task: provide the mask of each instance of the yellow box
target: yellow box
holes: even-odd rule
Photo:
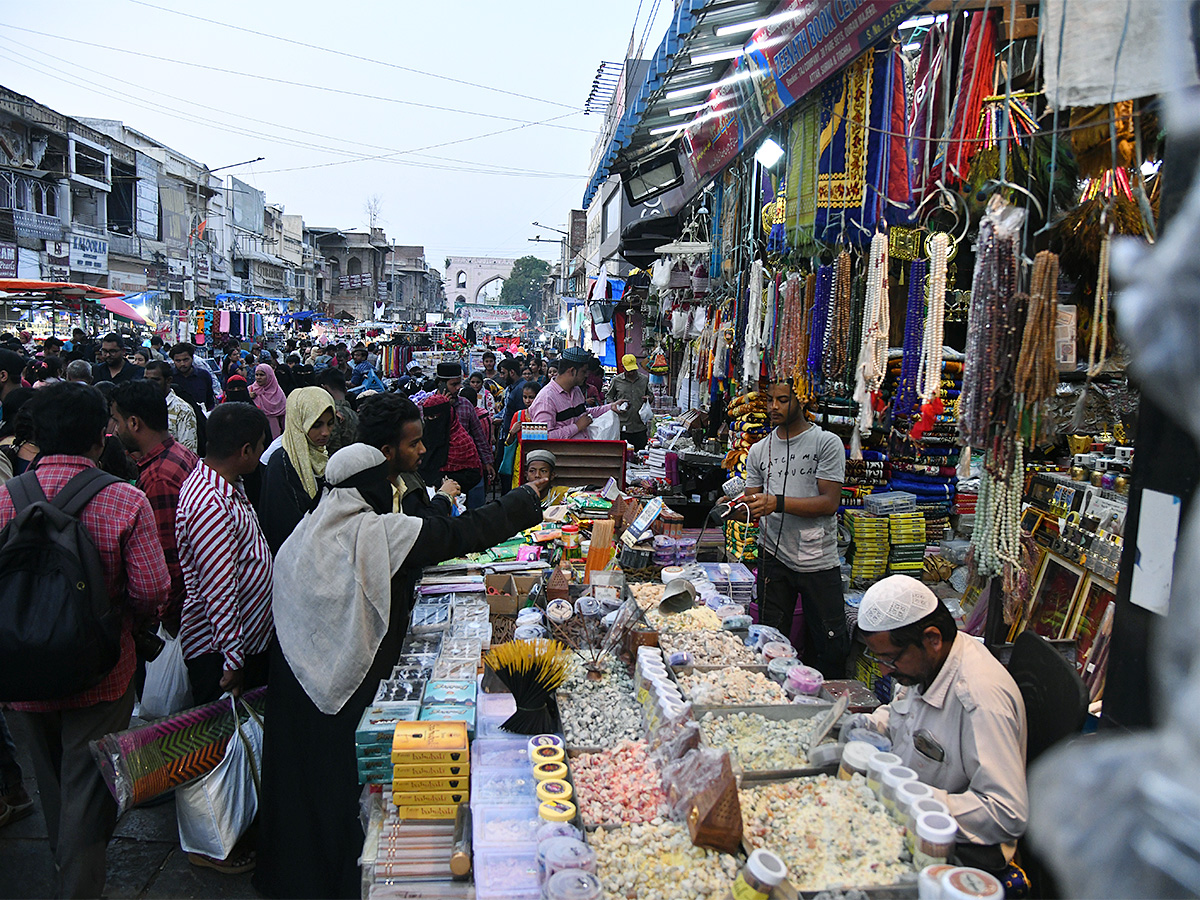
[[[398,807],[421,806],[452,806],[469,801],[469,791],[465,789],[457,791],[450,791],[402,792],[395,789],[395,784],[393,784],[393,801]]]
[[[469,775],[453,778],[393,778],[393,790],[397,792],[412,793],[429,792],[464,791],[469,789]]]
[[[405,806],[398,810],[402,819],[439,820],[448,820],[453,821],[457,815],[458,805],[417,806]]]
[[[419,721],[397,723],[392,745],[392,763],[399,765],[414,765],[428,763],[457,763],[469,760],[469,737],[466,723],[461,721]]]
[[[470,774],[469,763],[465,760],[460,763],[428,763],[412,765],[406,765],[402,764],[393,766],[393,777],[397,780],[420,779],[468,779]]]

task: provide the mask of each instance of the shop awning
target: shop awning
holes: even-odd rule
[[[680,119],[669,115],[669,110],[695,102],[692,98],[666,100],[666,94],[671,91],[695,88],[717,81],[731,63],[729,57],[704,62],[704,54],[720,55],[741,48],[748,36],[744,30],[718,37],[716,31],[723,27],[762,18],[770,13],[780,0],[681,0],[665,36],[651,59],[642,85],[627,88],[625,111],[613,129],[606,148],[585,189],[582,207],[587,208],[599,188],[614,171],[619,155],[629,156],[668,145],[677,135],[658,136],[651,133],[656,128],[680,123]]]
[[[0,292],[8,294],[29,294],[56,295],[62,297],[92,299],[98,299],[107,297],[116,298],[124,296],[124,292],[84,284],[64,282],[51,282],[20,279],[0,279]]]
[[[102,297],[99,302],[106,310],[114,315],[127,319],[137,324],[149,324],[147,319],[120,297]]]

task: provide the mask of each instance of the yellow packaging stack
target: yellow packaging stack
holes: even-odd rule
[[[469,738],[466,721],[419,721],[398,723],[393,738],[391,757],[393,768],[392,797],[403,819],[454,819],[458,804],[469,800]]]

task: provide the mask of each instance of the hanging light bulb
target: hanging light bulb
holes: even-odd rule
[[[773,138],[766,138],[755,152],[754,159],[762,166],[769,169],[774,167],[784,155],[784,150]]]

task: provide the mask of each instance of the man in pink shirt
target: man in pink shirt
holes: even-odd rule
[[[548,439],[581,439],[586,437],[586,432],[594,417],[610,410],[614,404],[587,409],[581,388],[586,382],[592,359],[592,355],[577,347],[570,347],[563,352],[557,375],[538,394],[529,410],[531,420],[548,426]]]

